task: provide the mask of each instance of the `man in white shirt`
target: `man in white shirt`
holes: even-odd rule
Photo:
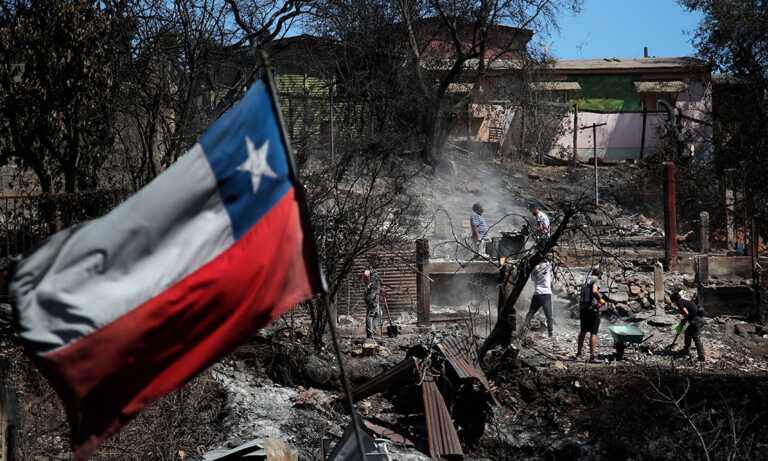
[[[527,330],[530,322],[541,307],[543,308],[546,319],[548,335],[551,339],[553,332],[552,289],[551,291],[552,277],[552,266],[549,261],[545,261],[535,266],[531,273],[531,277],[535,285],[534,292],[529,310],[526,317],[523,327],[523,335]]]
[[[534,235],[540,239],[548,239],[550,235],[550,220],[548,216],[542,211],[535,204],[531,203],[528,207],[535,219]]]

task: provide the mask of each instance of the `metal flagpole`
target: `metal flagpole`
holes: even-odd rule
[[[269,91],[272,108],[277,117],[283,142],[288,159],[289,173],[295,186],[298,201],[301,208],[302,220],[306,238],[310,240],[315,254],[317,254],[315,239],[308,221],[309,213],[306,202],[303,188],[300,183],[293,153],[278,101],[278,97],[267,54],[262,50],[260,54],[265,71],[265,81]],[[359,418],[354,406],[350,384],[341,355],[335,323],[331,319],[331,313],[330,301],[323,272],[318,260],[316,261],[317,269],[323,291],[322,300],[326,310],[326,314],[336,357],[339,367],[343,389],[345,394],[350,413],[361,460],[365,461],[366,458]]]

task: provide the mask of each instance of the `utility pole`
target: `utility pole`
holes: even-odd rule
[[[607,123],[594,124],[585,126],[579,128],[579,130],[582,130],[591,128],[593,132],[593,137],[592,141],[593,147],[594,178],[595,196],[595,207],[599,206],[598,172],[597,147],[596,137],[597,137],[596,131],[597,127],[605,126]],[[573,137],[576,138],[576,133]]]
[[[571,161],[572,167],[576,167],[577,163],[578,132],[577,128],[578,126],[578,105],[576,102],[574,105],[574,115],[573,146],[572,157]]]

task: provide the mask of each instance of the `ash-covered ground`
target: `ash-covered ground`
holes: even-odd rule
[[[588,267],[560,260],[555,286],[555,338],[546,338],[543,313],[536,315],[528,335],[515,342],[515,348],[491,350],[483,366],[498,400],[479,440],[463,441],[464,459],[568,460],[767,459],[768,438],[761,429],[768,420],[768,330],[746,318],[731,316],[707,317],[702,336],[708,359],[702,363],[670,352],[678,317],[667,296],[680,288],[692,295],[695,281],[690,273],[667,273],[664,301],[653,299],[652,266],[661,241],[658,206],[630,198],[647,192],[644,185],[626,181],[637,169],[628,165],[623,169],[601,168],[603,206],[612,220],[605,228],[607,238],[629,243],[624,247],[610,247],[622,264],[608,265],[602,287],[611,300],[602,320],[597,365],[575,359],[578,322],[575,295]],[[94,460],[149,459],[195,460],[254,439],[273,438],[287,443],[301,460],[319,459],[324,439],[332,448],[350,421],[342,400],[339,371],[328,342],[323,350],[313,348],[307,323],[298,322],[292,331],[279,321],[184,387],[158,402],[103,446]],[[554,216],[559,199],[585,191],[592,182],[588,169],[524,166],[503,176],[501,165],[471,162],[457,153],[452,166],[422,185],[425,200],[435,210],[446,209],[456,235],[467,235],[465,218],[473,201],[485,202],[490,221],[511,214],[497,229],[517,230],[526,215],[525,203],[535,201],[551,208]],[[455,318],[427,329],[417,329],[415,312],[404,312],[395,317],[401,333],[396,339],[380,335],[373,356],[366,356],[362,348],[363,318],[340,318],[342,355],[353,387],[363,384],[399,363],[417,345],[428,345],[445,335],[482,341],[496,321],[496,285],[492,280],[471,302],[434,304],[433,313]],[[58,398],[23,354],[1,315],[0,357],[9,362],[19,404],[17,460],[73,459],[67,447],[67,426]],[[422,407],[391,389],[361,400],[356,407],[366,420],[402,429],[414,446],[383,440],[393,460],[428,460]],[[644,334],[644,341],[627,349],[623,360],[617,362],[609,325],[636,325]],[[533,290],[529,283],[516,305],[518,326],[522,325]],[[595,254],[583,241],[565,240],[561,248]],[[435,219],[430,231],[451,241],[439,219]]]
[[[628,349],[622,362],[613,361],[613,342],[606,329],[611,323],[626,323],[628,318],[603,318],[599,350],[603,363],[595,364],[574,360],[577,325],[567,298],[558,301],[554,341],[545,337],[539,316],[515,357],[498,348],[490,353],[484,367],[499,401],[480,441],[465,447],[465,459],[585,459],[702,459],[703,447],[696,432],[703,434],[713,459],[726,459],[731,452],[740,455],[732,459],[765,459],[765,435],[758,429],[766,422],[768,389],[768,332],[753,324],[733,318],[708,318],[702,334],[708,357],[704,364],[665,352],[673,337],[672,324],[678,319],[670,312],[642,311],[630,319],[651,339],[637,347]],[[94,459],[200,459],[215,449],[230,448],[253,439],[275,438],[294,448],[299,459],[318,459],[323,438],[332,446],[350,421],[341,399],[338,369],[329,350],[315,351],[309,343],[305,325],[295,331],[273,329],[263,332],[181,390],[154,405],[103,448]],[[9,340],[2,347],[3,357],[15,357],[15,377],[20,409],[21,459],[72,459],[67,449],[67,426],[54,393]],[[379,336],[375,356],[363,356],[359,331],[342,330],[341,350],[353,385],[362,384],[398,363],[412,347],[445,336],[468,336],[472,327],[465,321],[446,324],[427,331],[419,330],[412,315],[398,319],[402,334],[395,338]],[[414,403],[408,415],[394,393],[386,391],[363,400],[356,407],[366,419],[380,423],[419,420],[422,409]],[[393,459],[412,460],[429,459],[417,446],[426,440],[415,440],[416,448],[386,442]]]

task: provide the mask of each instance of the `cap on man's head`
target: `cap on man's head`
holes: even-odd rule
[[[600,268],[596,267],[592,269],[591,273],[593,276],[600,277],[602,276],[602,272]]]
[[[529,210],[538,209],[538,205],[532,202],[528,204],[528,208]]]
[[[477,213],[479,213],[481,210],[482,212],[482,205],[479,203],[474,203],[472,206],[472,210]]]

